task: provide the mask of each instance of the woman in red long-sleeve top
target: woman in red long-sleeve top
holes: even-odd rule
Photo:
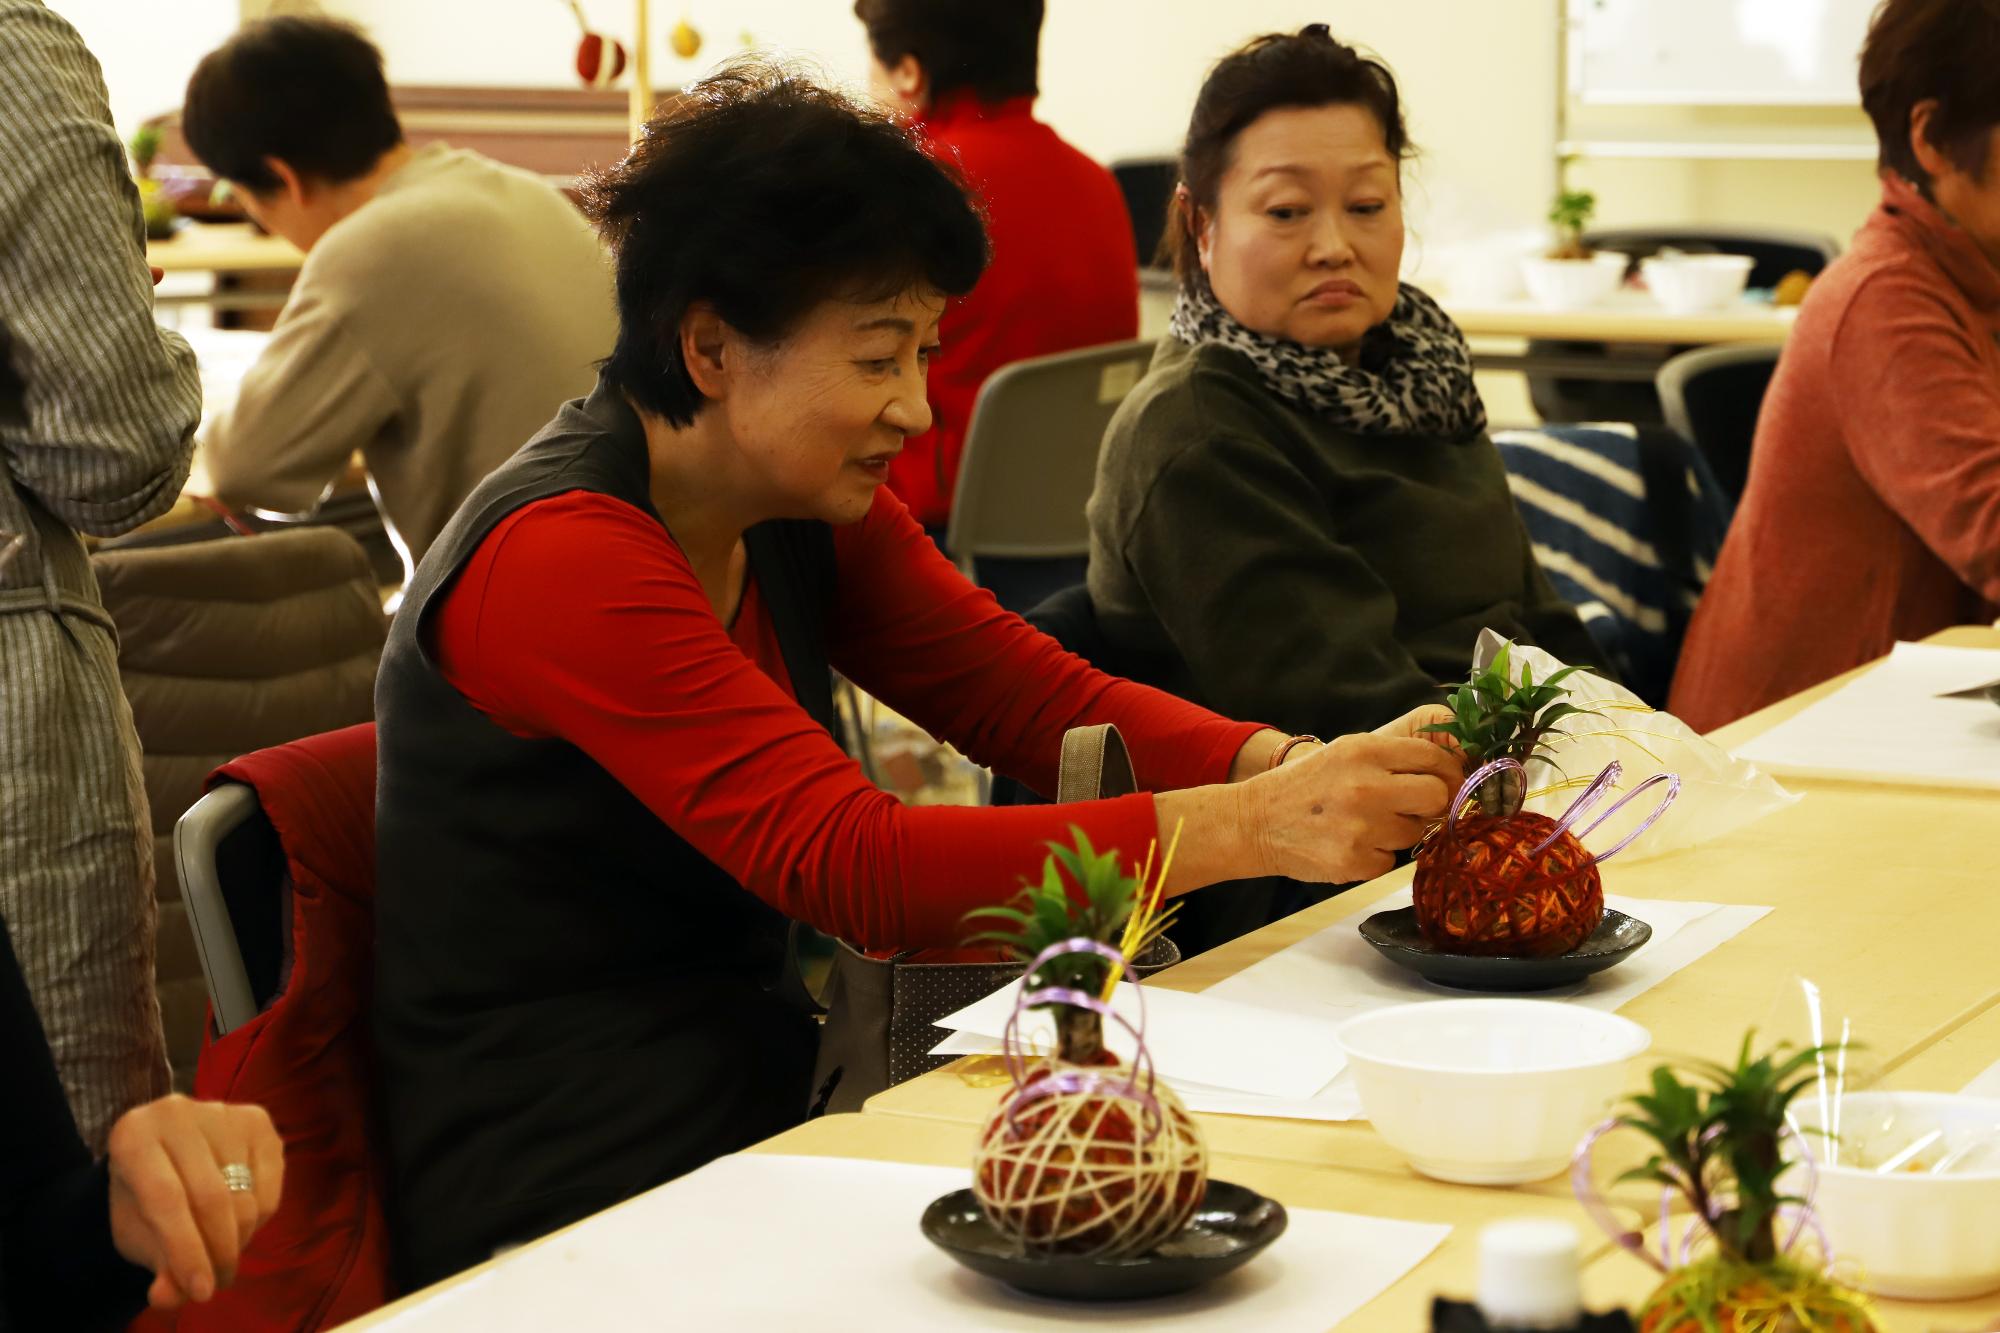
[[[393,629],[380,674],[376,1024],[391,1172],[392,1233],[404,1282],[426,1282],[779,1130],[805,1114],[816,1027],[770,988],[788,919],[799,919],[873,949],[957,945],[967,911],[1006,900],[1072,824],[1136,859],[1162,828],[1185,827],[1171,892],[1258,873],[1337,883],[1380,873],[1440,810],[1461,774],[1458,756],[1414,735],[1421,713],[1368,735],[1308,746],[1093,671],[961,579],[882,483],[901,442],[929,427],[923,372],[946,296],[970,289],[985,261],[985,236],[962,187],[889,120],[794,78],[740,67],[692,88],[594,190],[595,213],[617,256],[622,333],[599,382],[475,491],[421,563]],[[1117,722],[1151,792],[1081,805],[1003,809],[907,808],[871,786],[831,739],[830,666],[988,765],[1048,791],[1067,727]]]

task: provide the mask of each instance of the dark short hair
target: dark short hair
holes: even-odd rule
[[[1230,166],[1237,137],[1263,114],[1282,108],[1356,104],[1368,110],[1380,124],[1387,152],[1400,163],[1411,152],[1395,77],[1383,63],[1334,38],[1325,24],[1313,24],[1295,34],[1269,34],[1255,38],[1219,62],[1210,72],[1197,97],[1179,159],[1180,191],[1171,202],[1162,248],[1183,285],[1193,285],[1201,269],[1195,237],[1195,208],[1214,210],[1221,178]]]
[[[265,163],[267,157],[280,159],[301,175],[336,184],[363,176],[404,137],[390,99],[381,53],[353,24],[317,17],[279,16],[250,23],[200,61],[187,86],[181,121],[182,135],[197,158],[218,176],[260,192],[275,189],[281,182]]]
[[[999,101],[1038,93],[1038,43],[1044,16],[1044,0],[856,0],[854,11],[863,24],[874,56],[885,66],[893,66],[906,56],[914,56],[928,75],[933,97],[966,88],[983,101]]]
[[[883,110],[863,106],[782,66],[745,58],[692,86],[656,115],[626,159],[586,182],[585,208],[615,256],[620,333],[604,374],[641,405],[679,427],[690,424],[705,402],[680,354],[680,323],[691,304],[708,301],[731,328],[760,343],[780,342],[817,304],[829,299],[878,300],[923,286],[954,296],[971,290],[988,262],[985,228],[964,182],[925,153],[909,131]]]
[[[1862,102],[1878,134],[1879,164],[1927,190],[1931,182],[1910,145],[1910,116],[1915,105],[1930,98],[1938,102],[1926,135],[1932,145],[1976,180],[1983,179],[1991,133],[2000,123],[2000,0],[1885,0],[1873,18],[1859,60],[1859,82]]]

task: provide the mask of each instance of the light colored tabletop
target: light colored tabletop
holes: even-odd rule
[[[1340,1326],[1347,1331],[1406,1333],[1426,1326],[1431,1298],[1438,1294],[1471,1296],[1477,1284],[1477,1233],[1486,1224],[1515,1216],[1578,1220],[1566,1201],[1401,1178],[1368,1178],[1337,1170],[1308,1168],[1258,1159],[1217,1155],[1211,1158],[1211,1177],[1246,1186],[1295,1209],[1318,1209],[1453,1226],[1450,1235],[1418,1268],[1424,1279],[1398,1282]],[[839,1115],[813,1121],[757,1145],[750,1152],[837,1157],[952,1167],[971,1162],[975,1128],[941,1121],[913,1121],[891,1116]],[[1621,1298],[1617,1271],[1594,1263],[1612,1250],[1609,1241],[1585,1232],[1586,1300],[1600,1306]],[[342,1327],[351,1330],[369,1329],[508,1260],[504,1255]],[[912,1216],[911,1235],[916,1258],[927,1254]],[[828,1327],[845,1327],[831,1311]],[[545,1244],[564,1233],[559,1232],[536,1243]]]
[[[1634,897],[1765,905],[1777,910],[1720,947],[1627,1004],[1619,1011],[1653,1031],[1653,1054],[1727,1058],[1752,1024],[1773,1036],[1804,1037],[1801,978],[1818,987],[1827,1014],[1852,1019],[1854,1037],[1868,1048],[1857,1064],[1888,1086],[1955,1090],[2000,1057],[2000,971],[1991,962],[2000,924],[1993,838],[2000,825],[2000,793],[1795,780],[1803,800],[1708,846],[1604,869],[1606,891]],[[1339,1171],[1354,1181],[1418,1180],[1368,1123],[1203,1115],[1211,1150],[1237,1157]],[[1407,867],[1184,963],[1148,983],[1197,992],[1338,921],[1360,921],[1378,901],[1410,881]],[[997,1095],[985,1080],[968,1081],[964,1060],[884,1092],[868,1102],[865,1114],[976,1125]],[[1715,739],[1733,745],[1775,724],[1846,681],[1851,673],[1719,731]],[[2000,648],[2000,630],[1964,626],[1932,637],[1937,643]],[[1568,1199],[1568,1182],[1558,1179],[1498,1192],[1516,1198]],[[1613,1139],[1602,1156],[1608,1175],[1631,1163],[1639,1145]],[[2000,1319],[2000,1295],[1964,1308]],[[1643,1294],[1649,1269],[1618,1255],[1610,1266],[1634,1268]],[[1437,1285],[1425,1264],[1403,1284]],[[1922,1328],[1925,1306],[1884,1306],[1905,1311]]]
[[[1671,313],[1645,292],[1621,291],[1595,306],[1574,310],[1552,311],[1526,300],[1484,305],[1442,300],[1444,309],[1468,338],[1525,338],[1586,341],[1704,345],[1727,343],[1781,345],[1790,334],[1797,310],[1744,301],[1710,312],[1684,315]]]
[[[149,241],[147,248],[148,263],[168,273],[197,272],[236,273],[297,271],[303,261],[303,254],[287,240],[260,232],[247,223],[191,223],[169,239]]]
[[[1992,834],[2000,825],[2000,794],[1806,781],[1791,784],[1805,799],[1710,846],[1605,869],[1606,889],[1629,896],[1769,905],[1776,911],[1620,1010],[1654,1032],[1656,1054],[1727,1057],[1750,1025],[1788,1036],[1801,976],[1818,985],[1830,1012],[1851,1017],[1871,1069],[1888,1087],[1956,1089],[2000,1057],[2000,971],[1992,967],[1992,941],[2000,934],[2000,894],[1994,893]],[[1400,1331],[1422,1328],[1432,1295],[1470,1295],[1475,1281],[1477,1232],[1486,1223],[1512,1215],[1556,1217],[1575,1222],[1586,1238],[1585,1297],[1590,1305],[1635,1304],[1655,1285],[1652,1271],[1597,1236],[1561,1180],[1502,1190],[1449,1185],[1416,1176],[1370,1125],[1204,1115],[1216,1176],[1258,1189],[1293,1208],[1319,1208],[1453,1224],[1445,1245],[1341,1327]],[[882,1093],[861,1114],[816,1121],[752,1149],[937,1164],[970,1163],[974,1132],[999,1093],[989,1082],[972,1086],[956,1064]],[[1405,869],[1188,961],[1150,983],[1198,991],[1334,922],[1356,918],[1409,879]],[[1972,1302],[1933,1305],[1881,1301],[1883,1325],[1892,1330],[1973,1330],[2000,1319],[2000,1295]],[[1838,679],[1716,733],[1725,745],[1751,737],[1842,683]],[[1932,642],[2000,648],[2000,630],[1965,627],[1934,636]]]

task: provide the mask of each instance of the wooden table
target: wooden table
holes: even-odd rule
[[[1444,302],[1445,310],[1469,338],[1483,337],[1629,343],[1781,345],[1788,337],[1796,318],[1796,309],[1745,301],[1714,311],[1691,314],[1673,314],[1644,292],[1620,292],[1596,306],[1574,310],[1549,310],[1526,300],[1484,305]]]
[[[265,309],[282,307],[287,294],[283,289],[235,290],[245,275],[281,275],[297,273],[305,256],[288,241],[259,231],[247,223],[190,223],[168,239],[148,242],[147,262],[167,273],[208,273],[216,276],[213,292],[156,293],[157,305],[206,305],[221,309]]]
[[[1655,1053],[1728,1058],[1748,1025],[1765,1024],[1785,1007],[1794,974],[1809,975],[1835,1010],[1850,1014],[1886,1087],[1956,1089],[2000,1056],[2000,973],[1991,966],[1992,941],[2000,935],[2000,895],[1993,891],[1991,836],[2000,825],[2000,794],[1801,780],[1805,799],[1713,845],[1605,869],[1608,890],[1626,895],[1770,905],[1777,911],[1620,1010],[1654,1031]],[[1520,1215],[1567,1218],[1586,1234],[1585,1296],[1591,1304],[1636,1303],[1653,1286],[1653,1271],[1595,1235],[1561,1180],[1504,1190],[1457,1186],[1418,1177],[1368,1124],[1203,1116],[1217,1176],[1248,1185],[1291,1205],[1451,1223],[1455,1230],[1440,1249],[1342,1327],[1365,1330],[1419,1330],[1433,1294],[1469,1294],[1475,1285],[1477,1233],[1489,1221]],[[962,1079],[960,1062],[872,1098],[862,1116],[831,1117],[779,1136],[753,1149],[950,1165],[970,1161],[974,1131],[998,1094]],[[1403,870],[1182,964],[1150,984],[1197,991],[1334,922],[1355,918],[1408,880]],[[1954,1304],[1879,1303],[1884,1326],[1893,1330],[1976,1329],[2000,1318],[2000,1295]],[[1718,732],[1724,744],[1740,743],[1845,682],[1845,676]],[[1934,636],[1933,643],[2000,648],[2000,629],[1965,627]]]
[[[1445,310],[1472,342],[1475,366],[1481,371],[1510,370],[1540,376],[1651,382],[1666,359],[1686,347],[1728,344],[1776,346],[1786,341],[1795,321],[1797,310],[1744,301],[1719,310],[1685,315],[1669,312],[1645,292],[1620,291],[1597,306],[1555,312],[1525,300],[1485,305],[1444,301]],[[1563,343],[1611,343],[1618,354],[1610,356],[1581,355],[1548,345]]]
[[[303,254],[287,240],[259,231],[248,223],[190,223],[169,239],[149,241],[147,248],[148,263],[168,273],[191,272],[235,273],[296,271],[303,263]]]

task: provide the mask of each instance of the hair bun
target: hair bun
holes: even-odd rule
[[[1306,26],[1300,30],[1299,36],[1303,38],[1333,41],[1330,25],[1323,23],[1314,23]]]

